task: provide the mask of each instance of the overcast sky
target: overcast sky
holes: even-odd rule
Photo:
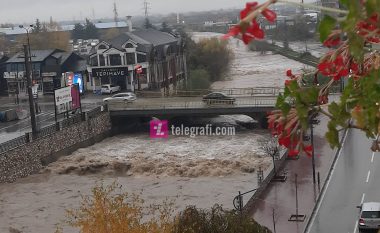
[[[108,17],[113,18],[113,4],[114,0],[0,0],[0,23],[4,23],[8,22],[13,23],[26,23],[33,22],[37,17],[42,21],[48,21],[51,15],[55,20],[77,20],[87,17],[92,18],[94,12],[96,18]],[[217,10],[223,8],[243,8],[247,0],[149,0],[150,14],[163,13],[170,13],[209,10]],[[143,15],[143,0],[115,0],[117,6],[119,17],[123,17],[127,15]]]

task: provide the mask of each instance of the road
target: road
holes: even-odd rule
[[[321,202],[317,207],[317,214],[311,221],[311,225],[310,230],[306,233],[325,233],[329,232],[350,233],[354,233],[358,232],[358,223],[359,209],[356,207],[363,202],[367,202],[371,201],[380,202],[380,175],[380,153],[375,153],[370,150],[373,141],[366,138],[365,134],[357,130],[349,130],[346,137],[338,158],[336,165],[333,169],[333,174],[325,193],[322,193],[323,198]]]
[[[27,132],[31,131],[30,117],[24,119],[15,121],[7,122],[0,122],[0,143],[8,141],[23,135]],[[40,103],[39,105],[41,109],[41,114],[36,115],[37,127],[38,129],[53,124],[55,121],[55,116],[53,103],[49,102],[44,103]],[[87,111],[98,106],[103,102],[96,100],[91,100],[86,102],[82,103],[82,107],[83,111]],[[20,108],[28,110],[28,105],[24,105]],[[58,119],[58,120],[62,118],[62,114]]]

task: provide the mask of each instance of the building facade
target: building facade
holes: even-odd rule
[[[8,57],[0,55],[0,95],[6,95],[8,92],[7,83],[5,78],[4,77],[4,73],[6,69],[6,67],[5,63],[8,59]]]
[[[38,91],[47,94],[53,94],[54,90],[67,85],[66,75],[65,74],[69,72],[76,73],[80,73],[84,80],[82,84],[86,84],[86,60],[74,53],[68,53],[62,50],[56,49],[51,49],[49,50],[33,50],[31,51],[33,75],[32,76],[34,84],[38,84]],[[23,52],[19,52],[5,62],[5,68],[4,77],[7,83],[8,92],[13,93],[17,92],[22,93],[27,93],[27,84],[25,68],[25,60]]]
[[[89,56],[89,68],[93,81],[93,91],[99,90],[103,84],[112,84],[119,85],[122,89],[131,91],[140,90],[169,90],[175,88],[181,81],[186,79],[186,61],[181,38],[171,34],[151,29],[132,31],[130,26],[130,31],[124,33],[108,41],[102,41],[93,48]],[[137,65],[142,67],[142,73],[137,73],[135,69]]]

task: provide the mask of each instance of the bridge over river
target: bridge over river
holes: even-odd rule
[[[108,107],[111,117],[166,117],[168,118],[182,116],[207,116],[226,115],[241,114],[250,116],[262,123],[266,122],[266,113],[274,109],[278,94],[283,90],[276,88],[250,88],[246,89],[234,89],[218,90],[236,98],[235,104],[232,104],[224,100],[214,100],[207,102],[202,101],[202,94],[208,93],[205,91],[178,92],[170,97],[150,97],[138,98],[135,102],[117,101],[108,103]]]

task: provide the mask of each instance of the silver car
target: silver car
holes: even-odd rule
[[[378,202],[365,202],[367,203],[363,203],[361,206],[357,206],[360,208],[360,215],[358,227],[359,227],[359,231],[362,232],[365,230],[376,230],[380,229],[380,203]]]
[[[122,93],[116,94],[111,97],[110,97],[103,99],[103,102],[107,103],[110,102],[131,102],[136,100],[137,98],[135,94],[130,92],[125,92],[127,93]]]

